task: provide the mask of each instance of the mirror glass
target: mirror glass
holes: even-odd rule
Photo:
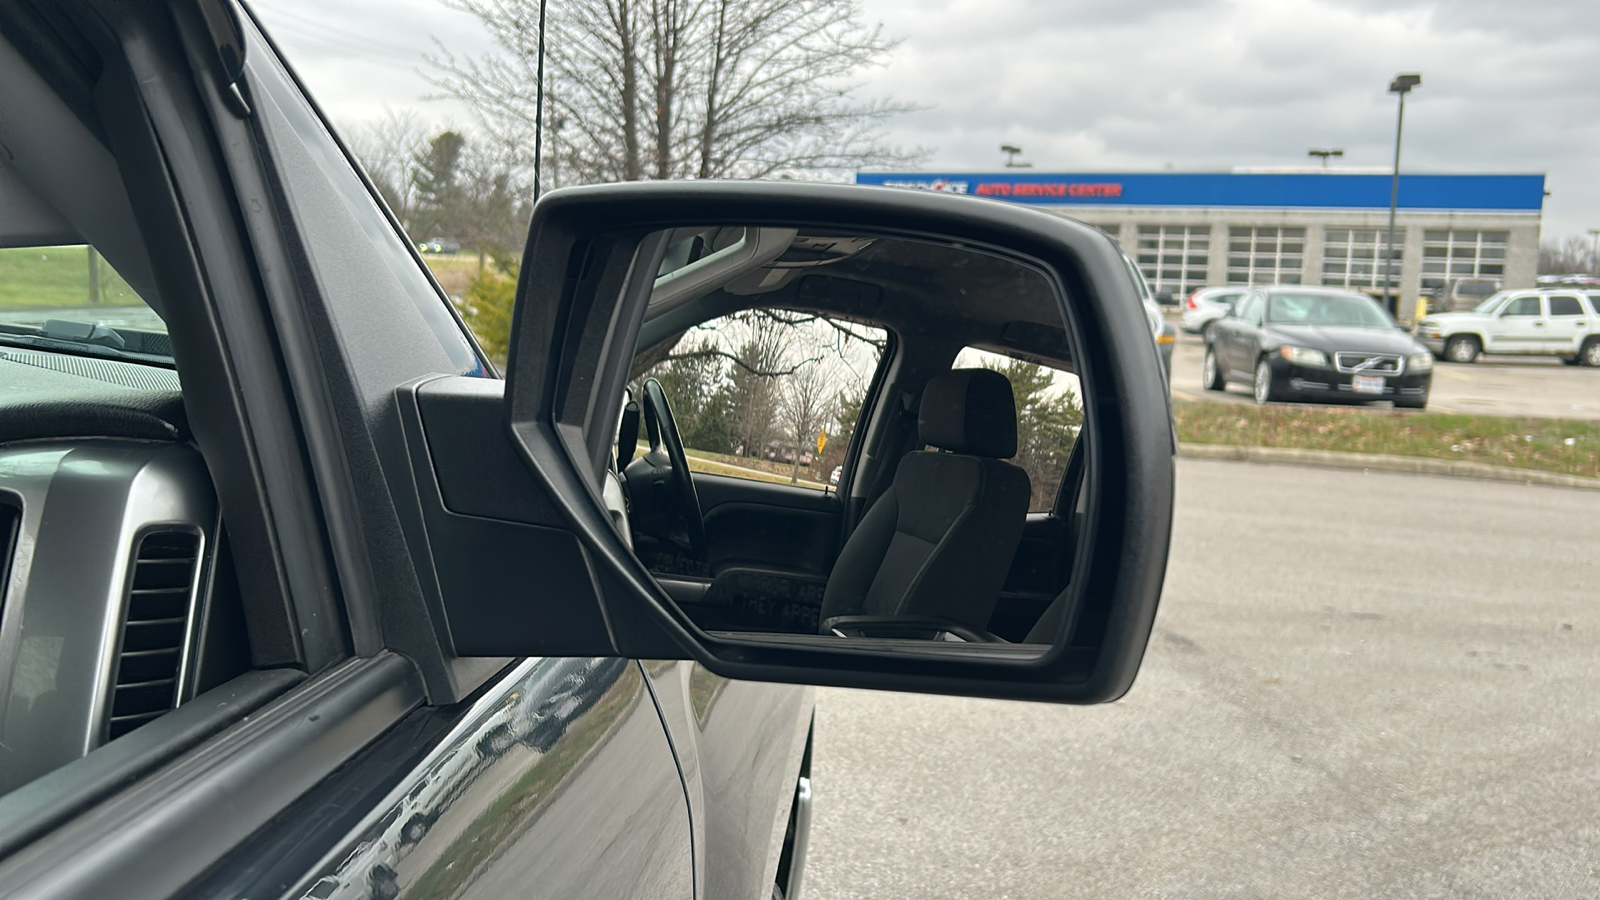
[[[1037,266],[987,250],[923,240],[825,229],[729,226],[664,231],[645,270],[658,273],[641,324],[623,409],[618,411],[615,481],[625,496],[625,533],[636,555],[688,617],[706,631],[823,635],[840,640],[958,641],[1048,645],[1076,609],[1071,578],[1086,495],[1084,409],[1059,288]]]

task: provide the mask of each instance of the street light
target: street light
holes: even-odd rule
[[[1600,275],[1600,229],[1588,229],[1588,233],[1591,237],[1591,255],[1590,264],[1594,274]]]
[[[1310,149],[1307,155],[1321,158],[1323,168],[1327,169],[1329,157],[1340,158],[1344,155],[1344,149]]]
[[[1384,284],[1384,305],[1399,320],[1399,297],[1395,296],[1391,302],[1393,250],[1399,181],[1399,167],[1404,105],[1405,96],[1411,89],[1420,85],[1422,80],[1420,74],[1398,74],[1390,84],[1388,92],[1397,94],[1399,98],[1388,228],[1385,245]]]
[[[1028,162],[1018,162],[1015,157],[1022,153],[1022,148],[1013,145],[1005,144],[1000,147],[1001,152],[1007,154],[1006,168],[1028,168],[1033,166]]]

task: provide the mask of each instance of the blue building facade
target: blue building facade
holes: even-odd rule
[[[1158,292],[1184,293],[1202,285],[1225,283],[1310,283],[1343,286],[1376,293],[1383,292],[1391,175],[1367,171],[1309,169],[1215,172],[1043,172],[1012,170],[994,173],[859,173],[856,183],[964,194],[1043,208],[1097,225],[1116,238]],[[1399,185],[1397,227],[1388,283],[1404,298],[1413,298],[1462,278],[1496,281],[1507,287],[1532,286],[1535,277],[1545,178],[1542,174],[1417,174],[1402,174]]]

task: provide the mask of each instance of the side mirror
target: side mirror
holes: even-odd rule
[[[1159,358],[1118,249],[1090,226],[1035,211],[976,199],[869,187],[723,182],[648,182],[552,191],[535,208],[518,288],[506,383],[447,376],[403,386],[398,397],[438,584],[437,606],[459,656],[590,655],[694,659],[723,677],[1078,703],[1112,701],[1130,688],[1151,633],[1166,564],[1173,509],[1175,441]],[[818,358],[844,373],[867,333],[885,335],[860,373],[861,412],[846,443],[851,496],[826,490],[826,428],[800,416],[800,393],[779,387],[766,416],[797,434],[777,441],[734,440],[721,455],[686,446],[670,406],[710,396],[673,387],[674,363],[713,360],[728,395],[763,378],[809,373]],[[773,322],[819,336],[821,351],[775,353],[757,365],[740,356]],[[639,412],[619,413],[630,385],[660,451],[632,459]],[[695,265],[703,246],[732,246],[724,262]],[[838,385],[821,375],[816,394],[830,399]],[[1038,483],[1049,459],[1060,485]]]

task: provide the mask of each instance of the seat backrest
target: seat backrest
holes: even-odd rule
[[[1004,461],[1016,454],[1016,408],[1009,381],[1000,373],[985,369],[964,369],[938,375],[925,386],[919,412],[919,438],[939,450],[910,452],[900,462],[891,488],[869,509],[839,555],[824,594],[822,620],[842,615],[905,615],[946,617],[980,630],[986,629],[1005,577],[1020,542],[1030,495],[1030,483],[1025,470]]]

